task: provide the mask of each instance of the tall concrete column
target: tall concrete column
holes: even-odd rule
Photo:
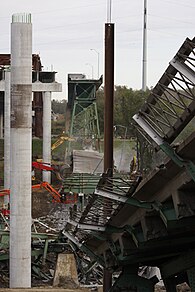
[[[0,139],[3,139],[3,111],[0,111]]]
[[[5,86],[4,105],[4,188],[6,189],[10,189],[10,71],[5,71]],[[4,202],[6,205],[9,201],[9,198],[10,197],[6,196],[4,198]]]
[[[11,215],[10,220],[10,288],[27,288],[31,287],[31,170],[32,160],[31,162],[32,144],[32,35],[31,14],[15,14],[12,16],[11,33],[11,157],[10,210]]]
[[[44,92],[43,95],[43,162],[51,164],[51,92]],[[48,181],[46,182],[51,183],[51,172],[47,171],[43,171],[43,181]]]

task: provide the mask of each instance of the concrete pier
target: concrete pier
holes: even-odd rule
[[[32,35],[31,14],[15,14],[12,16],[11,33],[11,157],[10,210],[11,214],[10,219],[10,288],[31,288],[31,170],[32,160],[31,162],[32,142]]]
[[[4,188],[6,189],[10,189],[10,106],[11,108],[10,102],[11,98],[10,97],[10,74],[11,74],[9,70],[8,70],[6,71],[5,72],[5,90],[4,97],[5,101],[4,104]],[[9,200],[9,198],[10,197],[6,196],[4,198],[4,203],[7,204]]]

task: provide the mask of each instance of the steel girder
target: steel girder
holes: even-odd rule
[[[82,214],[75,213],[72,218],[76,223],[70,234],[77,239],[80,244],[87,248],[92,247],[92,252],[97,251],[96,256],[103,255],[104,265],[108,268],[123,267],[127,266],[131,263],[138,266],[142,264],[158,266],[163,268],[166,263],[182,256],[182,253],[186,254],[186,250],[193,247],[195,240],[191,233],[194,229],[193,220],[184,218],[177,218],[173,201],[169,200],[160,204],[153,202],[144,202],[134,197],[135,185],[127,180],[125,182],[120,179],[110,178],[103,175],[94,194],[89,201],[87,206]],[[140,126],[165,153],[180,167],[185,168],[194,181],[195,175],[195,168],[193,163],[184,159],[177,154],[170,144],[179,134],[193,117],[195,113],[194,67],[195,65],[195,39],[191,40],[187,39],[181,47],[149,97],[146,103],[140,111],[133,119],[141,121]],[[120,226],[120,222],[116,220],[120,228],[112,225],[112,219],[116,217],[127,205],[131,206],[130,211],[136,212],[135,216],[137,221],[131,220],[132,224],[124,226]],[[166,284],[170,291],[171,284],[168,283],[171,276],[167,273],[165,277]],[[184,268],[189,270],[189,275],[193,277],[193,271],[190,264]],[[183,272],[182,267],[179,272]],[[117,232],[121,235],[116,236]]]
[[[174,140],[194,116],[195,112],[195,74],[194,70],[195,66],[195,38],[191,40],[187,38],[173,59],[157,84],[152,91],[143,107],[140,110],[138,116],[142,117],[152,130],[161,138],[170,144]],[[137,115],[133,118],[137,121]]]
[[[170,144],[180,133],[194,116],[195,114],[195,37],[192,41],[187,38],[171,62],[163,75],[155,87],[144,105],[141,109],[138,114],[134,115],[133,119],[146,134],[178,165],[185,168],[195,182],[195,166],[193,162],[182,158],[177,154],[175,150]]]

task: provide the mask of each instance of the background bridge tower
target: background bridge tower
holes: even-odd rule
[[[75,137],[81,144],[83,149],[89,149],[100,150],[99,142],[100,138],[100,133],[98,116],[96,100],[96,92],[102,83],[102,75],[99,80],[91,79],[86,79],[86,76],[82,74],[68,74],[68,100],[66,116],[66,132],[69,132],[70,137]],[[68,155],[69,155],[71,150],[73,142],[69,142]]]

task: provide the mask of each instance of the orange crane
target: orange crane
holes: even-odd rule
[[[40,184],[32,185],[32,190],[44,188],[45,189],[52,195],[53,199],[54,202],[68,204],[73,204],[77,203],[78,199],[78,197],[77,193],[70,192],[68,193],[64,193],[60,191],[58,191],[51,186],[48,182],[41,182]]]
[[[33,185],[32,186],[32,191],[37,189],[41,189],[43,188],[49,192],[52,196],[53,198],[53,202],[61,203],[66,204],[73,204],[77,203],[78,199],[78,197],[77,193],[70,192],[68,193],[63,193],[62,191],[58,191],[54,188],[47,182],[41,182],[41,183]],[[3,196],[10,195],[10,190],[8,189],[2,189],[4,190],[0,190],[0,196]]]
[[[56,177],[61,181],[63,181],[63,179],[60,174],[59,169],[57,166],[52,166],[48,163],[41,162],[35,161],[33,161],[32,164],[32,169],[37,169],[43,171],[41,170],[50,171],[54,173],[55,173]]]

